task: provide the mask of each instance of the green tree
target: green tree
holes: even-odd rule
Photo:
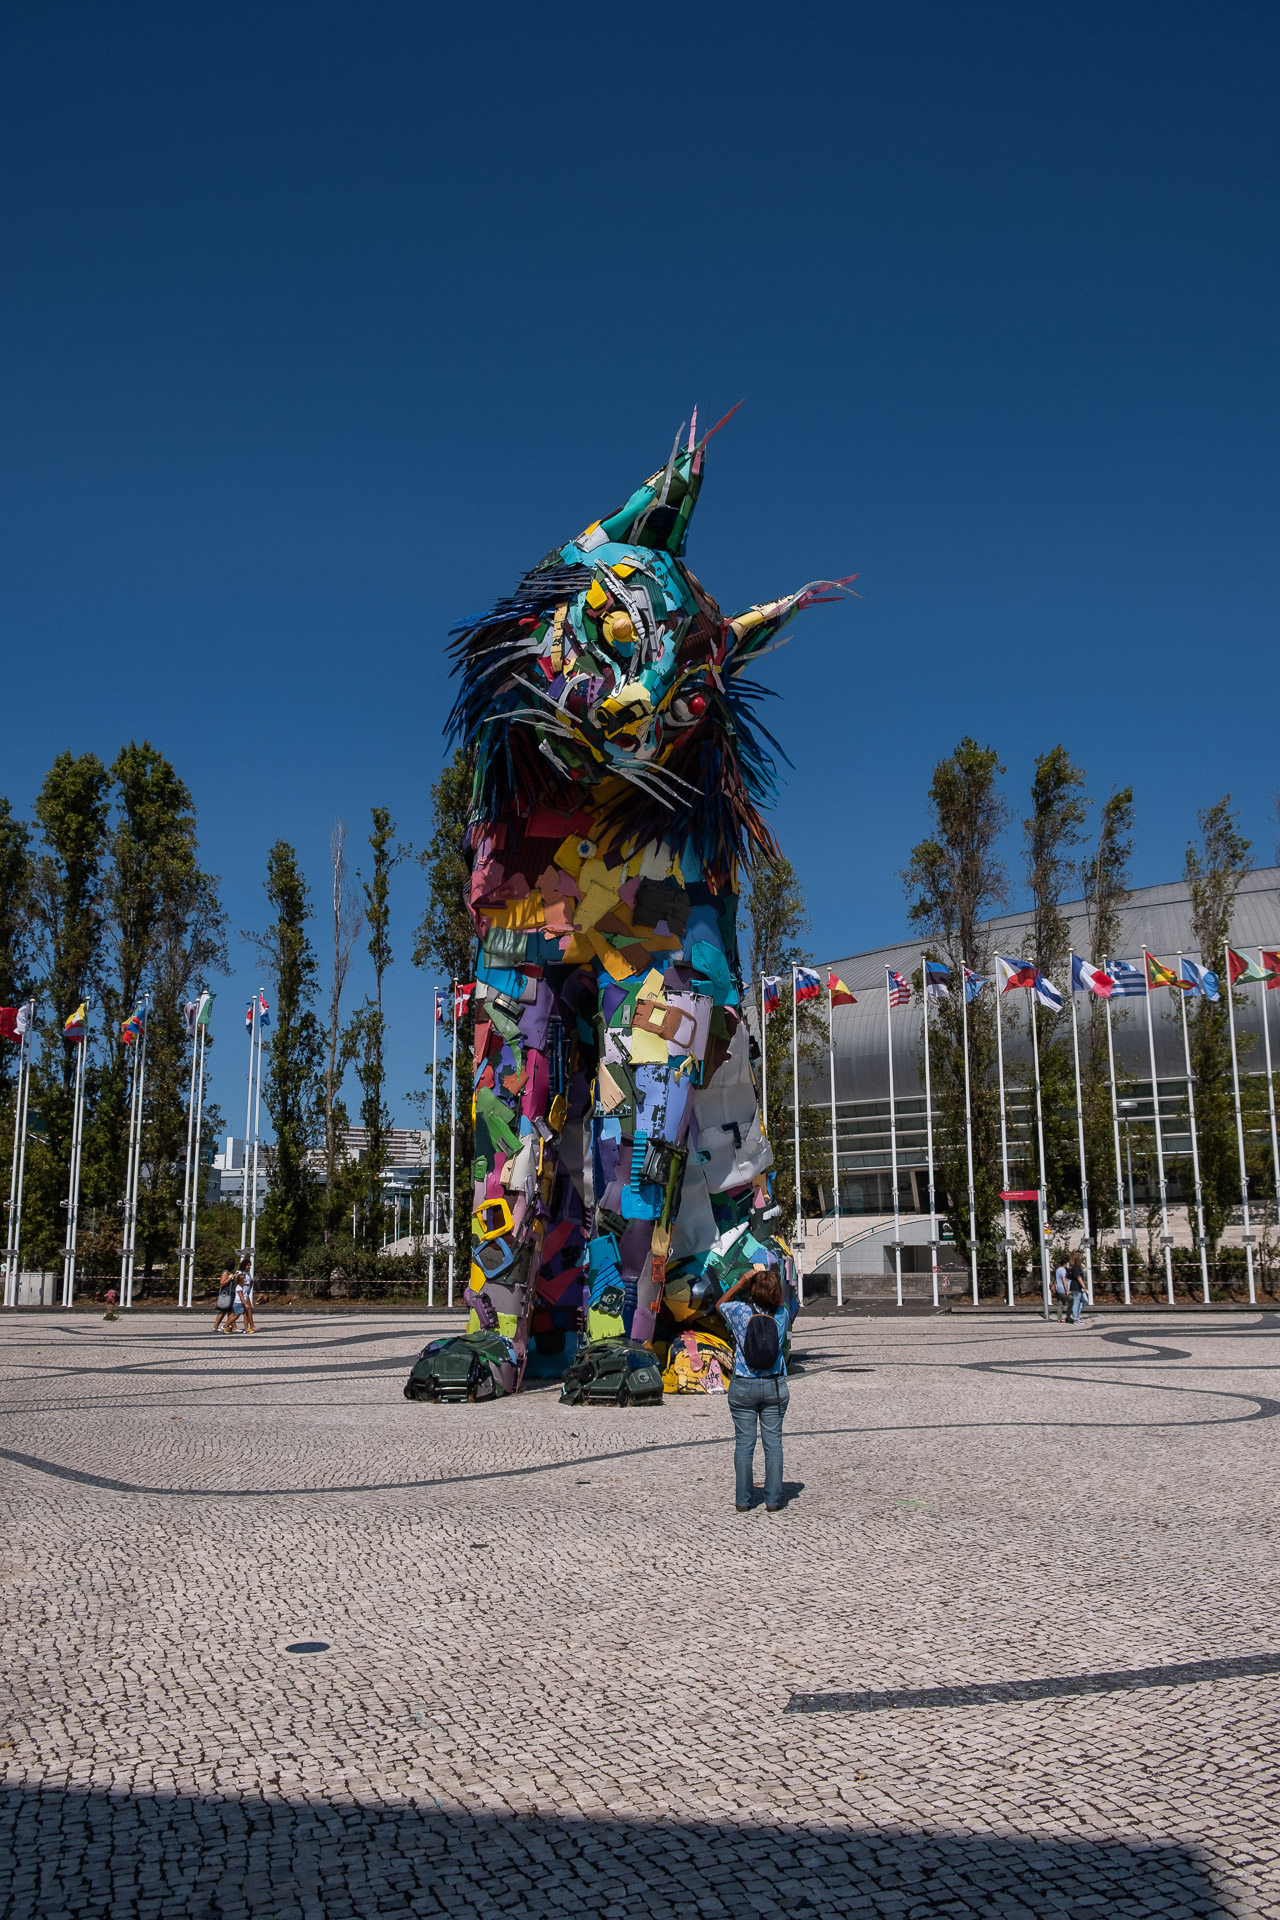
[[[1065,747],[1059,744],[1035,760],[1031,794],[1032,810],[1024,822],[1026,870],[1033,911],[1030,956],[1040,971],[1064,992],[1064,1009],[1059,1015],[1040,1004],[1035,1008],[1045,1143],[1047,1208],[1050,1215],[1064,1205],[1079,1209],[1081,1198],[1072,1044],[1070,1034],[1069,925],[1060,904],[1079,871],[1074,857],[1085,818],[1084,773],[1073,764]],[[1002,999],[999,1013],[1010,1030],[1024,1029],[1030,1047],[1030,1013],[1017,1006],[1004,1010]],[[1038,1243],[1038,1210],[1028,1208],[1024,1224],[1032,1245]],[[1024,1077],[1028,1110],[1034,1112],[1033,1070],[1029,1065]],[[1032,1141],[1030,1159],[1038,1181],[1038,1143]]]
[[[1190,1044],[1195,1090],[1206,1234],[1214,1250],[1241,1196],[1233,1096],[1224,948],[1229,938],[1236,891],[1250,867],[1250,841],[1242,836],[1229,794],[1197,815],[1202,845],[1187,844],[1184,871],[1191,898],[1192,926],[1205,965],[1220,975],[1219,999],[1216,1005],[1197,995],[1190,1028]],[[1234,1004],[1244,1006],[1244,996],[1237,991]]]
[[[33,985],[32,962],[32,868],[30,828],[15,816],[8,799],[0,795],[0,1005],[16,1006],[28,996]],[[16,1084],[17,1050],[7,1046],[0,1050],[0,1099],[9,1098]]]
[[[288,1274],[310,1237],[315,1209],[315,1184],[307,1162],[323,1112],[322,1079],[324,1043],[313,1009],[319,968],[306,929],[312,912],[309,891],[293,847],[281,839],[270,848],[265,888],[276,918],[256,941],[271,969],[275,990],[274,1029],[269,1048],[264,1093],[275,1136],[272,1172],[261,1222],[264,1254],[277,1274]]]
[[[355,945],[363,924],[363,914],[351,889],[345,855],[346,822],[337,818],[330,837],[332,880],[332,955],[324,1079],[325,1194],[323,1216],[323,1236],[327,1245],[350,1204],[349,1183],[339,1156],[339,1133],[347,1124],[346,1110],[340,1096],[346,1069],[354,1062],[359,1036],[355,1022],[344,1031],[341,1018],[342,1002]]]
[[[1117,1220],[1117,1170],[1111,1106],[1110,1061],[1107,1034],[1108,1019],[1119,1023],[1128,1017],[1123,1001],[1113,1008],[1090,994],[1082,1050],[1082,1089],[1091,1220],[1095,1232],[1110,1228]],[[1121,911],[1129,899],[1128,870],[1132,852],[1134,803],[1132,787],[1114,791],[1102,806],[1095,850],[1082,865],[1081,878],[1089,934],[1090,958],[1098,965],[1117,956],[1121,938]]]
[[[54,1266],[65,1239],[66,1216],[61,1205],[66,1196],[74,1092],[75,1050],[62,1041],[63,1024],[84,998],[90,1002],[91,1034],[101,1035],[105,928],[105,865],[109,839],[110,777],[102,761],[92,753],[76,757],[65,751],[54,760],[33,808],[41,837],[32,868],[30,900],[39,979],[37,1027],[42,1043],[33,1066],[31,1092],[32,1138],[27,1153],[23,1227],[24,1260]],[[86,1160],[92,1165],[98,1074],[90,1059],[86,1076]],[[91,1221],[93,1197],[85,1194]]]
[[[432,833],[426,848],[417,856],[428,882],[428,901],[415,933],[413,965],[442,974],[447,981],[467,981],[472,977],[475,936],[467,905],[468,868],[464,843],[470,817],[473,769],[467,750],[459,747],[431,789]],[[455,1250],[458,1273],[469,1271],[471,1176],[474,1148],[470,1063],[474,1036],[474,1014],[470,1003],[458,1029],[458,1081],[456,1151],[458,1174]],[[448,1181],[450,1102],[447,1079],[443,1076],[425,1100],[434,1118],[433,1138],[438,1144],[437,1183]]]
[[[782,855],[755,861],[745,905],[751,928],[747,990],[760,1008],[760,974],[781,975],[779,1011],[763,1022],[768,1104],[768,1135],[775,1153],[774,1198],[780,1207],[783,1231],[788,1233],[796,1216],[795,1181],[791,968],[811,960],[803,938],[810,928],[803,891],[791,861]],[[819,1213],[834,1202],[829,1116],[826,1106],[801,1102],[800,1113],[800,1155],[802,1196],[807,1213]],[[821,1001],[806,1001],[795,1008],[797,1048],[802,1083],[813,1084],[822,1070],[825,1034],[825,1007]]]
[[[385,1102],[385,1024],[383,1008],[383,981],[393,957],[390,940],[390,875],[401,854],[392,846],[396,829],[387,808],[371,808],[372,826],[369,841],[372,857],[372,876],[363,882],[364,915],[369,931],[368,949],[374,965],[375,996],[364,1003],[353,1024],[352,1037],[357,1072],[363,1092],[361,1115],[365,1133],[365,1153],[360,1167],[363,1208],[372,1246],[380,1245],[384,1208],[382,1180],[387,1164],[390,1115]]]
[[[934,833],[914,848],[902,876],[909,901],[908,920],[951,968],[953,989],[931,1015],[931,1061],[934,1097],[940,1121],[935,1140],[943,1206],[957,1246],[967,1254],[974,1243],[983,1255],[994,1251],[1000,1208],[999,1106],[995,1075],[995,1010],[991,991],[981,993],[967,1008],[975,1178],[974,1219],[969,1218],[964,1098],[963,985],[965,966],[982,975],[990,972],[990,947],[985,922],[1007,899],[1007,878],[998,847],[1008,821],[1008,806],[996,782],[1004,771],[994,750],[964,736],[953,753],[935,766],[928,797]]]

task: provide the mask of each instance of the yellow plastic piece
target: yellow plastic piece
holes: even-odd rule
[[[471,1291],[478,1294],[483,1292],[486,1282],[486,1277],[482,1269],[473,1262],[470,1267],[469,1280],[469,1286]]]
[[[517,1316],[513,1314],[499,1313],[497,1316],[499,1333],[506,1337],[515,1339],[517,1331]]]
[[[606,616],[602,624],[604,636],[615,645],[634,643],[635,631],[630,615],[624,610],[616,610]]]
[[[627,562],[619,562],[610,570],[620,579],[628,579],[638,570],[635,564]]]
[[[504,1198],[486,1199],[472,1215],[472,1233],[475,1238],[483,1240],[495,1239],[514,1231],[514,1222],[509,1203]],[[491,1224],[496,1213],[497,1224]]]
[[[547,1117],[548,1125],[556,1132],[560,1131],[563,1127],[567,1118],[568,1110],[568,1103],[564,1094],[556,1094],[550,1104]]]
[[[594,610],[599,608],[605,604],[607,599],[607,594],[598,581],[593,579],[591,586],[586,595],[586,604]]]

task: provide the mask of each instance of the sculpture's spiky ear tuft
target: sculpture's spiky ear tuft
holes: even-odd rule
[[[738,410],[737,406],[697,442],[691,430],[687,446],[681,448],[684,422],[676,435],[668,462],[637,489],[624,505],[580,535],[575,543],[584,553],[607,542],[648,547],[679,556],[684,555],[689,522],[701,488],[707,440]]]

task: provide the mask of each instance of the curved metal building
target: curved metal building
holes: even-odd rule
[[[899,1205],[903,1211],[927,1211],[926,1117],[923,1086],[920,1000],[886,1014],[885,968],[894,968],[908,976],[920,965],[921,943],[913,941],[853,954],[826,962],[857,996],[857,1006],[835,1008],[833,1019],[841,1205],[843,1213],[883,1214],[892,1211],[889,1124],[889,1036],[892,1032],[894,1085],[898,1135]],[[1084,901],[1062,903],[1072,947],[1095,961],[1119,957],[1141,964],[1142,947],[1174,966],[1180,952],[1200,960],[1191,927],[1191,901],[1184,881],[1135,890],[1121,911],[1122,941],[1117,956],[1091,954]],[[1185,1098],[1186,1078],[1180,1020],[1169,1017],[1162,992],[1155,1022],[1156,1069],[1172,1186],[1177,1182],[1177,1161],[1190,1150],[1189,1135],[1179,1118]],[[1140,997],[1112,1000],[1117,1072],[1138,1104],[1130,1119],[1135,1128],[1152,1122],[1151,1085],[1145,1001]],[[1231,945],[1247,953],[1280,946],[1280,867],[1250,872],[1236,893]],[[1248,1004],[1237,1012],[1242,1074],[1265,1075],[1263,1020],[1268,990],[1257,985],[1242,989]],[[1030,912],[993,918],[984,927],[992,951],[1018,957],[1029,934]],[[802,1086],[803,1102],[829,1110],[830,1091],[826,1058]],[[1006,1067],[1029,1068],[1029,1044],[1024,1033],[1006,1044]],[[1026,1124],[1023,1094],[1010,1090],[1010,1124],[1016,1134]],[[1280,1067],[1280,992],[1271,1009],[1274,1063]],[[1203,959],[1221,972],[1222,955]],[[1067,997],[1070,979],[1054,982]]]

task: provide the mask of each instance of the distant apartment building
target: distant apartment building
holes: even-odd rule
[[[205,1197],[210,1205],[223,1201],[243,1209],[246,1181],[251,1178],[252,1144],[234,1136],[226,1136],[223,1147],[213,1158]],[[260,1213],[268,1190],[274,1153],[270,1146],[264,1143],[259,1148],[255,1212]]]

